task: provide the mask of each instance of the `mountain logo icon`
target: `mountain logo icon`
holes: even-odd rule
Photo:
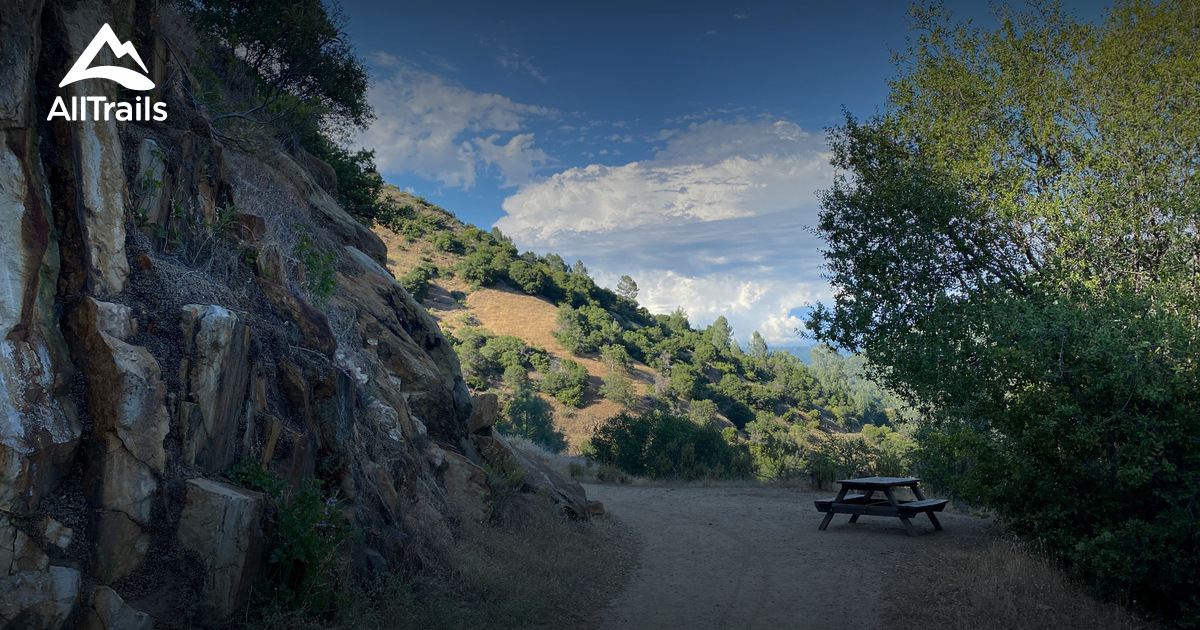
[[[120,42],[109,24],[105,23],[72,67],[59,85],[60,88],[80,80],[99,78],[115,81],[127,89],[143,91],[154,89],[155,83],[146,76],[128,68],[106,65],[89,67],[103,46],[107,45],[118,59],[128,55],[139,65],[144,73],[149,72],[131,42]]]

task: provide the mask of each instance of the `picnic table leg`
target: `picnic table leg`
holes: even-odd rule
[[[908,534],[912,536],[916,536],[918,535],[910,520],[907,517],[899,516]],[[894,496],[890,488],[885,488],[884,492],[892,506],[899,510],[899,503]]]
[[[847,493],[847,488],[843,486],[834,500],[834,501],[818,529],[823,532],[832,520],[835,513],[833,508],[836,504],[840,503]]]
[[[874,494],[874,490],[868,490],[863,500],[864,503],[868,502]],[[849,523],[856,523],[860,515],[859,514],[855,514],[850,517]]]
[[[944,531],[938,519],[933,511],[930,510],[926,512],[936,531]],[[911,488],[917,500],[924,500],[925,498],[916,485],[912,485]]]

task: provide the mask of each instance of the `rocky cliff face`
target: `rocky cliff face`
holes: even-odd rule
[[[166,37],[150,2],[0,2],[0,114],[0,593],[0,627],[171,627],[185,606],[198,606],[213,623],[245,607],[252,586],[262,578],[268,505],[264,494],[234,485],[225,475],[231,464],[251,459],[296,485],[313,475],[338,491],[363,539],[344,551],[360,573],[419,566],[422,553],[464,518],[487,519],[490,511],[484,461],[531,467],[530,488],[557,498],[569,512],[586,519],[586,499],[579,488],[513,453],[490,429],[496,405],[489,400],[468,424],[473,409],[454,354],[433,319],[385,271],[386,246],[340,208],[329,192],[328,167],[272,146],[247,153],[215,132],[192,98],[196,88],[186,51]],[[92,79],[57,87],[62,77],[104,23],[127,25],[157,87],[149,95],[169,108],[166,122],[46,119],[56,96],[106,96],[111,100],[133,100],[111,81]],[[300,238],[311,251],[332,252],[336,289],[320,309],[306,296]],[[95,63],[116,63],[106,51]]]

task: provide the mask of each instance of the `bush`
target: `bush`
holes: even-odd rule
[[[297,489],[288,494],[285,483],[275,472],[266,470],[254,459],[248,457],[228,471],[229,478],[237,484],[264,492],[275,506],[274,526],[267,535],[270,545],[268,576],[273,584],[268,598],[281,607],[320,613],[325,611],[332,602],[335,564],[347,542],[359,539],[360,533],[342,517],[343,504],[334,496],[326,496],[322,489],[322,482],[314,477],[305,477]]]
[[[564,435],[555,429],[552,410],[549,404],[526,386],[516,390],[511,400],[505,405],[502,416],[498,419],[496,426],[501,432],[510,435],[519,435],[539,444],[556,453],[564,452],[568,446]]]
[[[542,266],[522,260],[517,260],[510,265],[508,271],[509,277],[521,290],[530,295],[537,295],[542,293],[548,280],[548,276]]]
[[[613,371],[606,374],[603,378],[603,382],[599,391],[600,395],[627,408],[633,406],[635,399],[631,379],[620,372]]]
[[[560,362],[558,369],[552,369],[546,373],[540,384],[540,390],[552,395],[562,404],[578,408],[583,406],[588,378],[587,370],[581,364],[569,359],[565,359]]]
[[[611,464],[630,474],[658,478],[729,478],[746,477],[752,473],[751,455],[744,446],[728,444],[716,426],[702,427],[686,419],[659,410],[640,415],[622,413],[597,429],[590,441],[590,457],[601,464]]]
[[[306,288],[314,305],[321,309],[332,295],[336,287],[336,278],[337,258],[333,251],[321,253],[311,239],[305,224],[298,223],[293,225],[297,232],[297,239],[293,248],[292,253],[303,266],[306,280]]]
[[[428,293],[430,286],[430,280],[438,274],[435,266],[429,263],[423,263],[414,268],[399,279],[399,283],[413,298],[419,302],[423,301],[428,297]]]

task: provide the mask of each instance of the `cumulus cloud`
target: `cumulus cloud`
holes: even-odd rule
[[[757,329],[773,344],[793,342],[801,321],[791,311],[810,302],[827,297],[828,286],[820,280],[819,242],[806,228],[816,222],[817,201],[813,191],[829,187],[833,174],[825,141],[786,121],[719,122],[710,121],[660,133],[666,144],[652,159],[615,166],[593,165],[570,169],[540,181],[525,184],[502,204],[506,214],[496,224],[522,248],[558,252],[571,259],[585,259],[599,282],[614,287],[618,276],[628,273],[640,283],[640,301],[654,312],[666,312],[682,305],[695,325],[706,325],[721,314],[729,318],[743,342]]]
[[[453,187],[470,188],[475,184],[478,172],[494,169],[498,171],[505,185],[515,185],[528,181],[537,168],[547,160],[545,152],[535,147],[533,134],[522,132],[527,119],[553,117],[554,111],[547,108],[515,102],[504,96],[473,91],[448,82],[439,76],[416,68],[391,55],[377,52],[369,57],[376,67],[388,70],[388,74],[373,84],[366,97],[378,115],[372,126],[358,137],[358,144],[376,149],[375,160],[381,171],[409,173]]]
[[[731,124],[714,121],[692,125],[682,132],[670,136],[664,149],[649,160],[616,166],[594,165],[574,168],[525,186],[503,203],[504,216],[496,223],[502,230],[526,242],[550,244],[571,233],[606,231],[627,227],[691,221],[709,221],[752,216],[810,204],[814,190],[827,186],[832,176],[825,141],[786,121]]]

